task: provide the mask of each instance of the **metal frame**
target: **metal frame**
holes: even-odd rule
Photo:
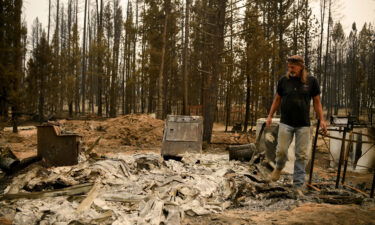
[[[353,134],[357,132],[352,132],[353,126],[353,120],[349,120],[347,125],[344,127],[342,140],[342,144],[341,148],[336,180],[335,187],[338,188],[339,186],[341,175],[341,169],[342,165],[344,166],[343,171],[341,182],[343,186],[367,195],[366,193],[360,190],[345,184],[345,180],[348,163],[348,159],[349,151],[352,146],[353,142],[357,142],[353,138]],[[320,189],[314,186],[315,184],[312,183],[313,171],[314,167],[315,155],[318,137],[319,134],[326,137],[333,138],[331,136],[319,133],[320,124],[320,120],[318,120],[314,140],[312,152],[311,163],[310,171],[309,176],[308,186],[315,190],[320,191]],[[375,168],[371,168],[373,169],[373,178],[372,185],[370,193],[370,197],[373,198],[374,197],[375,181]],[[345,145],[346,141],[350,142],[345,150]],[[349,140],[346,139],[346,135],[349,131]],[[367,142],[371,143],[375,144],[375,142]],[[364,143],[366,142],[361,142]]]

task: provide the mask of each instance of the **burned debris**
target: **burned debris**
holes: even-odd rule
[[[29,165],[40,160],[41,158],[37,155],[25,158],[21,160],[17,158],[17,157],[12,151],[9,147],[4,146],[0,146],[0,171],[3,171],[3,173],[8,174],[12,174],[22,169],[27,167]]]
[[[32,165],[22,172],[14,175],[0,197],[0,216],[16,224],[51,224],[56,223],[77,224],[180,224],[186,218],[220,213],[230,209],[245,209],[257,211],[272,210],[290,210],[306,202],[337,204],[354,204],[361,205],[374,204],[374,200],[369,198],[368,189],[356,184],[335,188],[335,176],[321,178],[317,173],[302,197],[291,184],[292,176],[284,173],[278,182],[269,182],[269,175],[275,165],[265,150],[267,141],[274,146],[275,139],[270,138],[269,131],[263,125],[254,144],[229,145],[226,152],[209,154],[202,152],[200,139],[183,139],[187,135],[176,134],[169,136],[164,133],[164,141],[174,142],[175,146],[180,145],[184,146],[198,140],[198,151],[184,151],[181,147],[178,152],[173,152],[166,148],[159,153],[143,153],[123,154],[119,153],[108,155],[93,155],[94,148],[99,148],[101,143],[106,141],[108,127],[99,131],[95,128],[105,126],[98,124],[89,129],[100,133],[99,137],[92,138],[90,142],[74,142],[82,145],[77,149],[78,157],[71,155],[78,161],[74,165],[58,166],[51,166],[43,161]],[[194,125],[181,133],[201,132],[199,125]],[[184,125],[174,124],[172,129],[180,130],[190,125],[185,120]],[[52,135],[59,136],[54,126],[48,128],[53,131]],[[166,155],[179,157],[166,160]],[[76,141],[78,136],[68,135]],[[55,151],[62,148],[51,148]]]
[[[180,157],[184,153],[188,152],[197,153],[202,153],[202,145],[203,123],[203,118],[199,116],[181,116],[169,115],[166,120],[163,138],[163,142],[161,152],[164,158],[176,157]]]
[[[33,218],[37,221],[43,218],[43,208],[50,208],[49,221],[68,222],[75,220],[85,223],[90,223],[102,216],[101,211],[111,211],[111,217],[107,222],[121,221],[122,224],[160,224],[161,220],[166,224],[176,224],[168,221],[180,221],[184,215],[203,215],[222,211],[228,208],[244,204],[251,199],[284,198],[290,198],[290,188],[273,186],[265,182],[259,171],[254,170],[253,173],[249,173],[248,164],[235,161],[229,161],[227,155],[214,155],[184,154],[182,162],[172,160],[164,161],[160,155],[153,154],[133,155],[126,156],[120,155],[116,158],[108,158],[92,162],[83,162],[71,167],[37,168],[26,173],[27,181],[20,186],[19,180],[25,180],[25,176],[16,177],[6,192],[7,194],[13,186],[19,186],[19,193],[1,195],[2,204],[8,204],[8,211],[11,205],[15,211],[14,224],[24,224],[25,217]],[[93,190],[92,183],[97,183],[99,194],[92,200],[92,207],[86,209],[80,217],[76,212],[76,207],[83,202],[83,198],[72,198],[68,196],[87,193],[89,189]],[[43,190],[50,189],[53,183],[68,187],[52,190]],[[55,200],[64,205],[64,209],[55,208]],[[73,212],[73,214],[65,214],[66,210]],[[34,214],[35,209],[40,213]],[[30,209],[32,204],[34,209]],[[168,212],[166,217],[164,212]]]
[[[12,170],[19,165],[20,161],[13,153],[10,149],[9,147],[0,147],[0,169],[7,173],[11,173]]]
[[[48,124],[37,126],[38,155],[46,166],[65,166],[74,165],[78,163],[78,157],[80,145],[81,138],[79,135],[70,133],[63,133],[59,126]]]
[[[1,197],[2,210],[0,211],[3,215],[5,209],[12,212],[14,216],[13,224],[32,224],[44,219],[50,222],[63,222],[70,223],[74,221],[85,224],[95,224],[98,219],[103,224],[163,224],[175,224],[186,216],[197,216],[220,212],[230,208],[245,207],[253,208],[258,210],[275,207],[293,208],[301,202],[322,202],[338,204],[362,204],[366,197],[349,190],[343,190],[335,189],[333,185],[318,193],[311,190],[302,198],[296,194],[289,182],[289,176],[284,177],[280,183],[273,184],[267,182],[267,178],[263,175],[264,171],[271,171],[259,163],[251,166],[247,163],[229,159],[228,155],[222,154],[192,154],[186,153],[181,161],[169,160],[165,162],[159,154],[118,155],[114,157],[98,160],[81,162],[74,166],[45,168],[38,166],[25,174],[14,178],[12,183]],[[281,202],[285,202],[285,206],[277,206]],[[45,218],[47,212],[48,208],[48,219]]]

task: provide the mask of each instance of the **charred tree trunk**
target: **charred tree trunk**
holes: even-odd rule
[[[102,46],[103,26],[103,0],[100,0],[100,10],[99,7],[99,0],[96,0],[97,10],[97,21],[98,29],[97,27],[98,32],[97,37],[97,46],[98,50],[97,55],[97,63],[98,89],[97,96],[98,112],[98,116],[102,116],[103,114],[103,105],[102,98],[103,92],[102,94],[103,88],[103,61],[101,51],[102,53]]]
[[[51,10],[51,0],[49,0],[49,4],[48,19],[48,28],[47,28],[48,30],[47,33],[48,31],[47,36],[47,41],[49,44],[50,30],[50,24]]]
[[[251,83],[250,72],[246,71],[246,109],[245,114],[244,127],[243,131],[246,132],[247,132],[248,124],[248,122],[250,118],[250,112],[251,88]]]
[[[158,83],[158,93],[157,106],[156,117],[159,119],[164,119],[165,115],[164,108],[164,97],[165,99],[164,92],[164,78],[164,71],[166,51],[167,37],[167,32],[168,20],[170,8],[170,2],[166,0],[165,5],[165,12],[164,25],[162,39],[161,63],[159,72]]]
[[[84,22],[83,35],[83,43],[82,62],[82,79],[81,83],[82,101],[82,113],[84,116],[85,112],[85,108],[86,92],[86,33],[87,15],[87,7],[88,3],[87,0],[85,0]]]
[[[330,27],[332,19],[331,16],[331,0],[329,0],[328,6],[329,4],[329,10],[327,28],[327,37],[326,50],[324,66],[324,70],[323,87],[322,94],[323,92],[322,101],[324,105],[328,106],[328,110],[330,113],[329,102],[326,100],[329,100],[328,84],[327,83],[329,74],[328,73],[328,68],[330,53],[329,54],[330,44]]]
[[[183,59],[183,69],[184,67],[183,74],[183,110],[182,114],[187,115],[189,114],[188,109],[188,63],[189,37],[189,31],[190,23],[189,25],[190,5],[190,0],[186,0],[185,17],[185,38],[184,42]]]
[[[13,96],[11,109],[12,111],[12,121],[13,133],[18,133],[18,119],[20,107],[20,89],[19,91],[20,85],[20,79],[22,75],[22,55],[21,42],[22,24],[21,20],[22,4],[22,0],[14,0],[14,9],[13,13],[14,17],[13,19],[14,25],[14,33],[13,46],[14,50],[13,55],[13,63],[15,70],[15,74],[13,78],[12,85]]]
[[[213,125],[215,117],[215,114],[217,103],[218,81],[222,74],[222,65],[221,61],[224,47],[224,38],[225,16],[227,0],[217,0],[215,1],[210,1],[209,6],[209,12],[207,12],[208,20],[209,25],[205,25],[207,34],[207,39],[211,41],[212,45],[209,53],[212,57],[212,62],[207,62],[212,65],[206,68],[211,68],[208,72],[204,77],[203,102],[203,114],[204,120],[203,141],[210,143],[212,134]]]
[[[320,3],[320,13],[321,17],[320,24],[321,29],[320,31],[320,35],[318,51],[318,55],[317,70],[317,78],[319,82],[321,82],[322,70],[322,64],[323,46],[323,42],[324,28],[325,12],[326,4],[326,0],[321,0]]]
[[[115,11],[114,20],[114,35],[113,56],[113,67],[111,80],[110,99],[110,115],[111,117],[115,117],[117,113],[117,83],[118,65],[119,61],[119,57],[120,41],[122,30],[122,13],[121,8],[118,7],[117,2],[114,7],[114,13]]]

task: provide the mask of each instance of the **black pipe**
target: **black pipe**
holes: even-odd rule
[[[374,196],[375,182],[375,168],[374,170],[374,174],[373,178],[372,187],[370,195],[371,198],[375,197]]]
[[[313,172],[315,156],[316,149],[318,137],[319,134],[320,120],[318,120],[317,123],[316,131],[314,139],[314,143],[312,151],[311,164],[309,178],[309,182],[308,182],[311,186]]]
[[[344,159],[344,168],[342,180],[342,184],[346,183],[345,182],[346,175],[348,163],[349,152],[352,150],[352,145],[353,133],[350,134],[349,143],[346,149]]]
[[[258,144],[261,138],[261,136],[263,133],[266,126],[266,122],[264,122],[261,127],[261,129],[256,140],[257,145]]]
[[[344,159],[344,168],[342,180],[342,184],[346,183],[345,182],[347,168],[348,162],[347,158],[345,161]]]
[[[345,147],[345,141],[347,129],[345,127],[343,133],[342,144],[340,154],[340,158],[339,158],[337,174],[336,185],[335,187],[338,188],[340,180],[341,170],[341,166],[343,158],[343,155]]]

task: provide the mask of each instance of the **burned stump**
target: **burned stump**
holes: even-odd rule
[[[0,170],[1,168],[4,172],[9,173],[16,167],[19,165],[20,161],[13,153],[9,147],[0,147]]]

